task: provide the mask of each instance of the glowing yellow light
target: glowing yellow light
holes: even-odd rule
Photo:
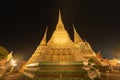
[[[64,35],[66,35],[66,33],[64,32],[59,33],[59,32],[60,31],[56,32],[53,39],[54,41],[54,43],[61,44],[69,43],[68,42],[68,37]]]
[[[55,42],[58,43],[66,43],[67,41],[67,39],[65,38],[59,38],[59,37],[55,39]]]
[[[64,65],[68,63],[66,62],[59,62],[60,65]]]
[[[88,62],[83,62],[83,63],[86,67],[88,64]]]
[[[12,66],[17,66],[16,61],[12,59],[11,58],[11,62]]]
[[[26,65],[28,66],[36,66],[40,64],[38,63],[33,63],[31,64]]]
[[[120,63],[120,61],[117,62]]]

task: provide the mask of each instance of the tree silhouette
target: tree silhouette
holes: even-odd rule
[[[7,57],[8,53],[7,49],[2,46],[0,46],[0,60],[8,58]]]

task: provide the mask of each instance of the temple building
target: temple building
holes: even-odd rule
[[[95,53],[88,42],[81,39],[81,38],[77,32],[77,31],[73,25],[74,33],[74,40],[73,42],[69,36],[68,32],[66,30],[62,21],[62,19],[60,11],[59,10],[59,15],[58,22],[56,26],[56,28],[53,33],[51,38],[50,38],[48,42],[46,41],[47,33],[47,28],[43,37],[43,38],[35,51],[28,61],[23,67],[20,71],[29,76],[34,77],[35,77],[35,74],[32,73],[35,71],[39,71],[39,77],[52,77],[50,76],[59,77],[70,77],[72,75],[74,77],[79,77],[79,75],[82,75],[77,71],[81,70],[81,66],[83,62],[89,62],[87,61],[91,58],[96,58],[96,54]],[[54,72],[53,73],[53,74],[50,73]]]

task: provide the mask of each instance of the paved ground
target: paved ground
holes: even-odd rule
[[[23,75],[20,73],[10,73],[12,74],[7,74],[1,77],[0,76],[0,80],[30,80],[28,79],[23,79]],[[113,73],[108,73],[108,77],[104,77],[103,79],[100,80],[120,80],[120,72],[111,72]]]

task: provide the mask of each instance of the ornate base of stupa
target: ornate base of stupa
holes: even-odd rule
[[[81,68],[83,67],[83,62],[79,61],[75,61],[71,62],[40,62],[38,66],[30,66],[26,69],[28,70],[24,70],[24,73],[27,73],[29,77],[30,75],[31,77],[31,78],[43,80],[49,79],[56,80],[54,79],[61,80],[71,80],[71,79],[73,80],[85,78],[85,80],[88,78],[87,71]]]

